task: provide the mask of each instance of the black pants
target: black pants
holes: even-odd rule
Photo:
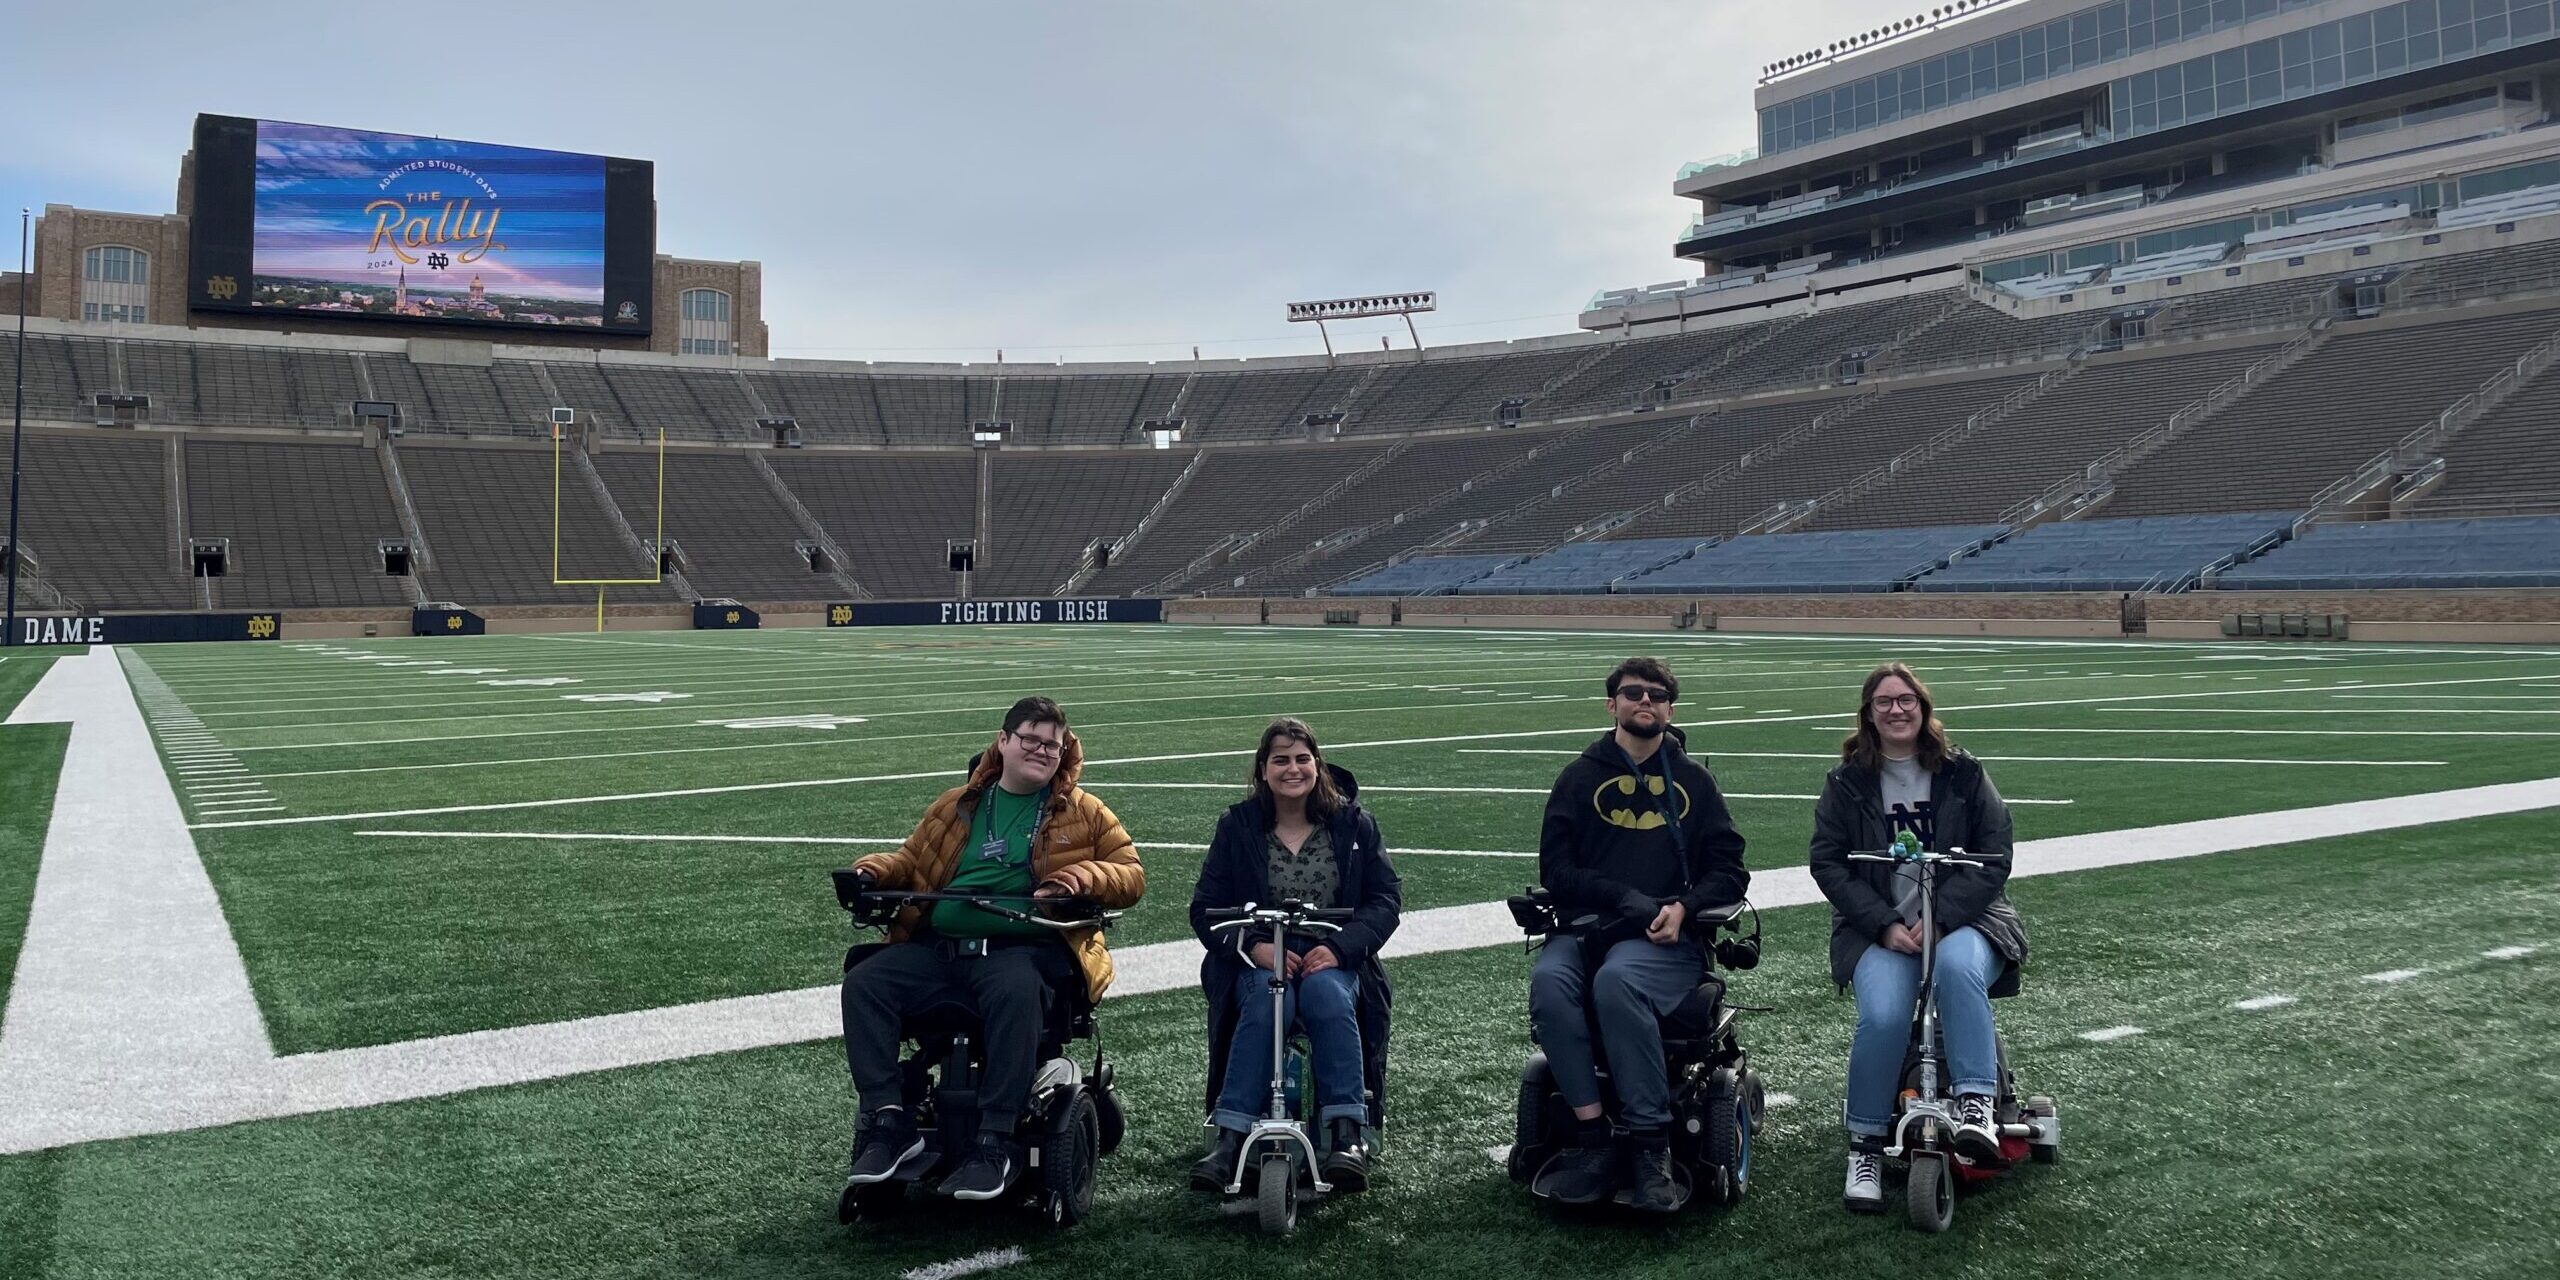
[[[920,942],[893,943],[844,974],[841,997],[846,1054],[863,1109],[904,1103],[898,1060],[900,1018],[953,997],[976,1008],[982,1028],[977,1041],[985,1068],[979,1083],[981,1133],[1010,1136],[1028,1096],[1054,979],[1072,979],[1074,962],[1062,945],[1042,939],[1030,945],[1000,947],[983,956],[947,956],[942,945]]]

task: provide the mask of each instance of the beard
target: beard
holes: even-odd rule
[[[1618,722],[1618,729],[1641,739],[1651,739],[1661,736],[1665,731],[1665,725],[1659,720],[1638,721],[1630,719],[1623,719]]]

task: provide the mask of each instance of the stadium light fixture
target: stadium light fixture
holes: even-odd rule
[[[972,422],[972,441],[974,446],[982,448],[1001,446],[1012,432],[1015,423],[1009,420],[980,420]]]
[[[1329,361],[1335,356],[1326,326],[1326,321],[1397,315],[1404,317],[1417,354],[1423,349],[1411,317],[1418,312],[1437,311],[1436,291],[1410,292],[1286,304],[1287,318],[1291,323],[1313,322],[1318,324]]]

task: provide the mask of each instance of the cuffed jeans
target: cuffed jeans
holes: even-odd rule
[[[1883,1137],[1890,1129],[1918,997],[1919,957],[1871,944],[1857,962],[1852,981],[1859,1016],[1849,1056],[1845,1124],[1855,1137]],[[2004,959],[1979,931],[1966,926],[1939,940],[1935,954],[1937,1000],[1951,1093],[1997,1096],[1997,1040],[1987,988],[1998,978]]]
[[[1358,977],[1351,971],[1337,967],[1289,980],[1282,1004],[1281,1018],[1306,1032],[1318,1109],[1317,1122],[1326,1124],[1337,1118],[1367,1119],[1363,1050],[1358,1023]],[[1214,1120],[1221,1129],[1247,1132],[1267,1111],[1272,1071],[1272,1005],[1268,970],[1252,968],[1237,977],[1231,992],[1239,1014],[1230,1045]]]

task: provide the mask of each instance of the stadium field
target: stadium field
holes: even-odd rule
[[[0,1076],[20,1081],[0,1142],[0,1275],[923,1275],[967,1259],[1009,1275],[1585,1274],[2516,1275],[2541,1264],[2559,1184],[2560,892],[2547,833],[2560,805],[2560,651],[2486,646],[2214,644],[1501,632],[1082,627],[571,635],[162,647],[0,662],[0,706],[27,698],[0,737],[0,961],[20,949]],[[833,1223],[851,1116],[829,989],[848,934],[824,872],[901,837],[1024,692],[1064,703],[1087,753],[1085,777],[1140,841],[1151,889],[1113,934],[1124,980],[1102,1023],[1134,1119],[1090,1223],[1054,1237],[1015,1217],[930,1204],[886,1227]],[[1494,903],[1533,880],[1536,816],[1557,770],[1601,729],[1600,676],[1630,652],[1664,656],[1683,679],[1677,716],[1729,795],[1767,913],[1768,962],[1736,980],[1758,1066],[1781,1094],[1744,1204],[1661,1227],[1563,1221],[1532,1208],[1499,1169],[1525,1036],[1526,959]],[[2013,891],[2035,943],[2025,994],[2000,1008],[2028,1087],[2061,1099],[2066,1156],[1972,1196],[1945,1238],[1840,1212],[1837,1104],[1851,1010],[1822,973],[1826,918],[1801,875],[1812,806],[1867,668],[1887,656],[1912,662],[2012,804],[2022,846]],[[1291,1242],[1271,1243],[1181,1185],[1198,1140],[1203,1037],[1184,907],[1214,816],[1237,796],[1261,724],[1280,713],[1306,717],[1359,779],[1407,884],[1385,1166],[1369,1194],[1314,1209]],[[36,865],[49,816],[123,831],[113,861]],[[77,961],[143,928],[167,965],[140,975]],[[155,915],[46,914],[47,902],[110,904],[166,871]]]

